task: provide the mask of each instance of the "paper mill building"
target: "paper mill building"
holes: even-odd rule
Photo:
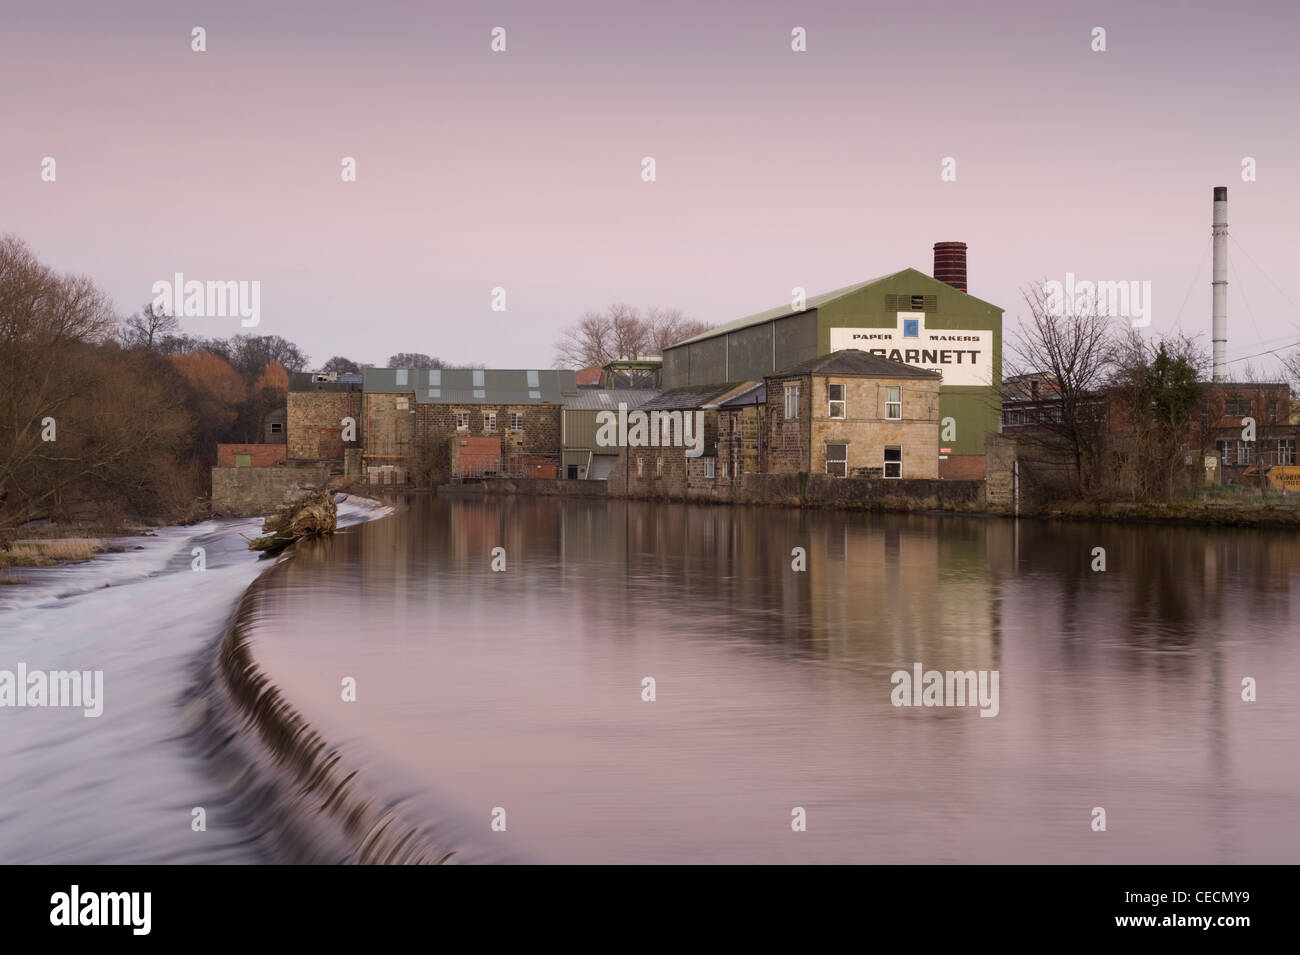
[[[1002,309],[966,293],[966,244],[953,242],[935,244],[935,277],[910,268],[807,299],[801,311],[789,303],[720,326],[663,350],[662,388],[671,389],[761,379],[783,369],[844,349],[854,349],[940,374],[938,460],[939,476],[951,479],[982,479],[985,475],[985,434],[998,431],[1001,414]]]

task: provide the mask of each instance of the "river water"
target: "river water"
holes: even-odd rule
[[[657,862],[879,862],[1294,863],[1300,860],[1300,650],[1296,621],[1300,539],[1294,532],[1106,525],[570,500],[419,498],[407,510],[299,549],[255,584],[244,632],[250,653],[270,681],[375,797],[400,807],[409,823],[436,827],[458,861]],[[916,667],[998,674],[996,706],[895,706],[893,674]],[[319,799],[298,797],[302,814],[319,811]],[[793,549],[803,548],[806,570],[792,569]],[[1246,679],[1255,681],[1255,702],[1242,700]]]

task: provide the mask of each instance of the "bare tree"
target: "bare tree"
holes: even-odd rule
[[[447,366],[441,359],[421,353],[397,353],[388,359],[387,367],[391,369],[396,368],[421,369],[441,369]]]
[[[622,303],[613,303],[603,311],[588,311],[572,326],[563,330],[561,338],[555,345],[557,367],[581,368],[604,365],[616,359],[636,359],[658,355],[667,347],[706,331],[710,326],[700,321],[687,318],[680,309],[652,306],[643,313],[635,307]]]
[[[1009,354],[1005,360],[1008,377],[1042,375],[1048,380],[1059,403],[1059,419],[1043,423],[1040,428],[1063,444],[1072,464],[1081,490],[1090,494],[1097,486],[1107,427],[1107,400],[1103,390],[1112,371],[1115,356],[1112,318],[1096,300],[1058,301],[1041,281],[1023,290],[1029,314],[1012,336]]]
[[[143,307],[140,312],[125,319],[119,334],[119,340],[124,348],[142,348],[152,351],[160,348],[166,338],[174,337],[180,325],[174,316],[163,311],[151,302]]]
[[[647,310],[646,319],[649,331],[651,354],[661,354],[668,347],[707,331],[711,326],[702,321],[688,318],[679,308],[668,309],[653,307]]]
[[[563,331],[561,339],[556,343],[556,367],[584,368],[604,365],[614,359],[612,325],[610,318],[604,313],[589,311],[583,315],[575,325]]]
[[[360,366],[354,361],[343,356],[333,356],[327,361],[322,366],[320,370],[324,372],[331,372],[343,374],[358,374],[360,371]]]

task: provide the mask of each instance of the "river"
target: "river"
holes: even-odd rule
[[[414,498],[404,512],[300,548],[255,585],[242,631],[253,660],[299,715],[331,746],[339,767],[458,861],[945,863],[1295,863],[1300,853],[1300,646],[1295,619],[1300,540],[1293,532],[890,515],[531,498]],[[895,673],[925,670],[997,673],[996,706],[897,706]],[[319,798],[299,796],[295,813],[319,812]],[[1243,681],[1254,680],[1254,701],[1243,700]]]

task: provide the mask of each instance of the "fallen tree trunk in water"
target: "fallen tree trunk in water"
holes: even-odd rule
[[[329,491],[321,490],[309,493],[281,506],[265,520],[262,530],[266,535],[249,541],[249,549],[262,552],[267,555],[275,555],[299,539],[332,534],[336,528],[337,507]]]

